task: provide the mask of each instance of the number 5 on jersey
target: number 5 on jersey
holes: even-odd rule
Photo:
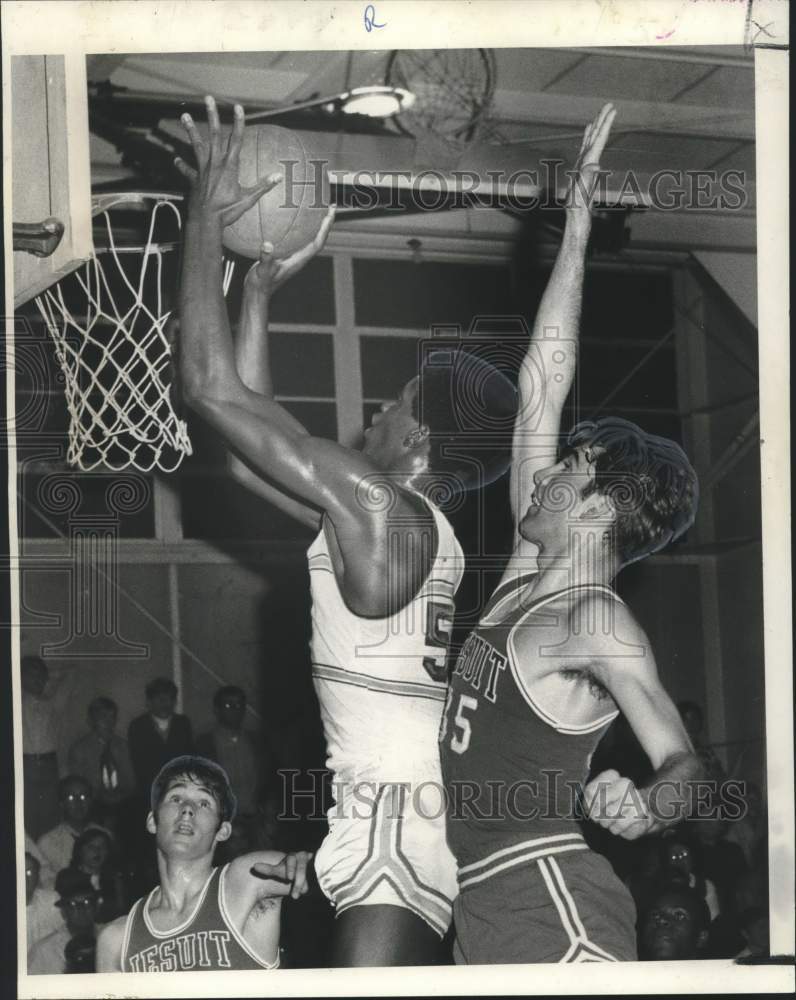
[[[465,753],[470,743],[472,731],[470,720],[465,716],[465,712],[472,712],[478,708],[478,699],[465,695],[460,695],[456,712],[453,722],[450,743],[450,749],[459,754]],[[446,719],[451,707],[450,702],[446,709]],[[449,690],[449,699],[452,694]]]
[[[432,680],[438,682],[447,681],[447,658],[453,625],[454,613],[454,605],[452,601],[428,600],[425,627],[426,646],[442,651],[423,658],[423,665]]]

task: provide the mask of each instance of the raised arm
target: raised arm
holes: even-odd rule
[[[576,368],[585,256],[591,227],[591,207],[599,169],[599,161],[616,113],[612,105],[606,104],[585,132],[567,198],[565,229],[557,258],[536,315],[528,352],[521,367],[518,380],[519,406],[514,430],[510,493],[515,529],[527,510],[534,487],[533,472],[555,463],[558,450],[562,409],[573,382]]]
[[[271,294],[302,267],[322,249],[334,218],[334,206],[331,206],[317,236],[302,249],[282,260],[273,257],[273,245],[269,242],[264,243],[259,261],[251,267],[245,278],[241,312],[235,344],[235,358],[238,374],[244,384],[254,392],[268,399],[273,399],[268,336],[268,308]],[[317,511],[287,494],[258,474],[231,450],[228,459],[228,468],[232,477],[244,486],[307,525],[316,529],[321,521]],[[282,414],[286,426],[292,426],[298,433],[304,429],[284,408]]]
[[[397,530],[404,536],[417,535],[417,542],[430,531],[429,516],[407,493],[398,493],[394,506],[362,502],[375,476],[384,481],[386,474],[360,453],[308,433],[279,403],[249,389],[238,375],[221,284],[222,232],[277,182],[271,177],[248,189],[241,188],[237,174],[244,119],[243,108],[236,104],[234,125],[228,143],[222,140],[215,102],[207,98],[209,134],[203,141],[189,116],[182,116],[197,158],[197,172],[182,163],[181,168],[192,184],[185,234],[184,261],[180,294],[180,374],[185,402],[206,420],[248,466],[302,504],[327,514],[342,566],[337,577],[350,608],[361,615],[381,616],[405,606],[425,576],[418,564],[406,565],[390,556]]]

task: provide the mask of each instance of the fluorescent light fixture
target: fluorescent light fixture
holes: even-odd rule
[[[358,114],[376,118],[386,118],[410,108],[415,102],[415,95],[407,90],[393,86],[379,85],[372,85],[355,88],[339,94],[316,98],[280,108],[257,112],[245,116],[246,123],[250,123],[305,109],[319,107],[330,113],[339,110],[347,114]]]
[[[374,85],[355,88],[345,94],[341,95],[341,110],[347,114],[359,114],[377,118],[386,118],[409,108],[415,103],[415,95],[405,89],[389,86],[379,86]]]

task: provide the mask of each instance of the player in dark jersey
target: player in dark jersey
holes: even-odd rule
[[[448,838],[458,863],[459,895],[454,905],[455,959],[461,963],[560,962],[630,960],[636,957],[634,902],[605,859],[588,849],[578,826],[578,793],[588,773],[591,754],[612,719],[622,711],[656,770],[652,780],[642,789],[612,770],[601,773],[583,790],[583,805],[593,821],[629,840],[679,821],[687,807],[688,783],[701,769],[675,707],[660,684],[648,638],[610,585],[623,566],[665,546],[692,524],[697,502],[697,480],[682,450],[672,442],[647,435],[627,421],[609,419],[576,427],[560,449],[561,412],[574,378],[585,252],[590,230],[593,186],[615,113],[607,104],[586,131],[567,203],[567,219],[562,245],[536,318],[529,352],[520,374],[520,407],[514,433],[511,493],[517,544],[502,580],[455,664],[440,734],[443,773],[448,793]]]
[[[147,828],[156,839],[160,883],[148,896],[137,901],[128,915],[109,923],[99,935],[97,950],[97,972],[151,972],[273,969],[279,965],[279,940],[281,903],[285,896],[299,897],[307,892],[306,869],[310,854],[267,851],[246,854],[218,869],[211,865],[215,846],[229,837],[236,803],[223,768],[198,756],[182,756],[167,763],[153,782]]]

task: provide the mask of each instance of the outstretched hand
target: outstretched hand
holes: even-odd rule
[[[609,103],[604,105],[596,117],[586,128],[580,149],[572,174],[566,201],[566,207],[570,216],[589,218],[600,169],[600,160],[614,120],[616,116],[616,109]]]
[[[279,863],[273,864],[258,862],[251,867],[250,873],[262,881],[262,897],[281,897],[290,895],[292,899],[297,899],[308,892],[307,870],[309,862],[312,857],[312,852],[301,851],[286,854]]]
[[[180,158],[175,158],[175,165],[191,184],[190,210],[217,218],[224,227],[231,225],[282,179],[280,172],[272,174],[250,187],[242,187],[239,178],[239,160],[244,128],[244,110],[238,103],[234,107],[234,123],[227,142],[222,138],[216,102],[212,96],[206,96],[205,101],[208,119],[208,134],[206,139],[202,138],[191,116],[187,113],[182,116],[181,121],[188,134],[197,162],[197,169],[192,168]]]
[[[336,207],[331,204],[315,238],[298,250],[283,259],[275,259],[273,243],[267,241],[263,243],[258,261],[249,270],[246,276],[244,285],[246,290],[265,294],[276,289],[303,267],[323,248],[335,216]]]

